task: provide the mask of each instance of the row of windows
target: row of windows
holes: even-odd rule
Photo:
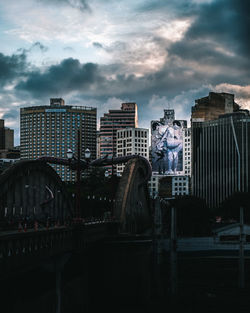
[[[182,183],[180,182],[178,183],[174,183],[174,186],[183,186],[181,185],[186,186],[184,185],[188,186],[188,183],[186,182]]]
[[[125,131],[118,131],[118,138],[123,138],[132,137],[132,130],[125,130],[127,131],[123,130]],[[134,130],[135,137],[140,137],[144,138],[143,137],[147,138],[147,133],[146,131]]]
[[[175,178],[174,176],[174,180],[184,181],[189,179],[187,177],[183,177],[179,176],[181,177],[176,176]]]

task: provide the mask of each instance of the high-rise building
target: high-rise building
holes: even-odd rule
[[[120,110],[109,110],[109,113],[105,113],[103,117],[100,118],[100,156],[103,157],[107,155],[111,157],[117,156],[116,146],[117,142],[117,130],[127,128],[134,128],[138,127],[138,123],[137,104],[135,103],[122,103]],[[108,170],[111,171],[111,166],[107,166]]]
[[[127,128],[125,129],[117,130],[117,145],[116,149],[118,157],[130,155],[137,154],[146,158],[147,159],[149,159],[149,131],[148,129],[140,128]],[[125,165],[123,164],[118,164],[117,167],[117,173],[123,174],[121,173],[123,172]]]
[[[156,174],[158,173],[152,173],[152,175],[149,181],[148,180],[148,185],[150,196],[153,197],[158,196],[159,192],[159,182],[162,177],[164,176],[160,175]]]
[[[4,120],[2,119],[0,119],[0,149],[5,149],[5,135]]]
[[[97,131],[97,136],[96,134],[97,140],[97,158],[100,158],[101,157],[100,150],[100,131]]]
[[[21,159],[35,159],[41,156],[50,156],[67,158],[67,149],[71,149],[77,158],[77,146],[78,142],[77,133],[80,129],[80,147],[81,155],[84,155],[85,148],[89,148],[91,152],[91,159],[96,159],[96,108],[81,106],[65,105],[64,100],[60,98],[52,98],[50,101],[50,105],[26,107],[20,109],[21,116],[20,119],[20,143]],[[52,165],[64,181],[71,181],[75,180],[75,173],[62,165]]]
[[[14,130],[6,127],[4,125],[4,120],[2,119],[0,119],[0,150],[4,150],[13,149],[14,145]]]
[[[248,110],[239,110],[238,112],[221,115],[218,119],[204,122],[197,122],[192,125],[192,193],[196,196],[205,199],[209,207],[214,208],[218,207],[226,198],[238,191],[245,192],[250,192],[250,144],[249,140],[250,136],[250,116]]]
[[[166,109],[164,112],[164,117],[159,120],[151,121],[151,143],[152,165],[153,174],[148,184],[151,196],[155,196],[161,193],[162,197],[164,194],[168,197],[173,197],[177,195],[184,195],[189,194],[189,181],[191,162],[191,132],[189,128],[187,128],[187,121],[183,120],[175,120],[175,113],[173,109]]]
[[[239,110],[239,106],[234,100],[234,96],[233,94],[225,93],[220,93],[210,92],[208,96],[195,100],[195,104],[192,108],[191,119],[191,124],[195,122],[202,122],[212,120],[219,118],[220,115],[228,113],[232,113]]]
[[[184,128],[183,131],[183,169],[184,175],[192,176],[191,175],[191,128]]]
[[[152,162],[152,168],[153,172],[164,175],[183,175],[184,170],[183,165],[183,146],[184,130],[187,126],[187,121],[183,120],[176,120],[174,110],[170,109],[164,111],[164,117],[159,120],[151,121],[151,140]]]

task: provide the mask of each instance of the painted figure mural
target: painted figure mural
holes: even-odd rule
[[[152,145],[152,167],[153,171],[160,174],[171,175],[182,175],[183,167],[183,128],[186,127],[186,121],[178,120],[174,120],[174,110],[164,110],[164,117],[159,121],[151,121]]]

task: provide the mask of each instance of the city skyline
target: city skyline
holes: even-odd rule
[[[235,102],[249,109],[250,99],[249,70],[249,39],[246,32],[249,27],[248,13],[250,4],[246,1],[225,0],[159,1],[114,1],[104,2],[100,0],[89,1],[85,0],[24,0],[20,3],[13,0],[7,2],[0,0],[0,36],[1,40],[0,59],[0,118],[5,119],[6,126],[15,129],[15,144],[19,144],[19,107],[38,105],[48,105],[49,98],[63,97],[68,105],[83,105],[97,108],[98,118],[110,109],[118,108],[122,102],[134,102],[138,103],[139,127],[150,128],[150,121],[159,117],[163,109],[173,108],[180,119],[190,120],[191,107],[196,99],[206,95],[209,91],[235,93]]]

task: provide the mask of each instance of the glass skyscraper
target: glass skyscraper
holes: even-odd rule
[[[250,116],[248,110],[240,110],[237,112],[220,115],[218,119],[209,121],[193,123],[192,128],[192,191],[195,196],[205,199],[209,207],[214,208],[218,207],[224,200],[236,192],[249,192],[250,179]]]

